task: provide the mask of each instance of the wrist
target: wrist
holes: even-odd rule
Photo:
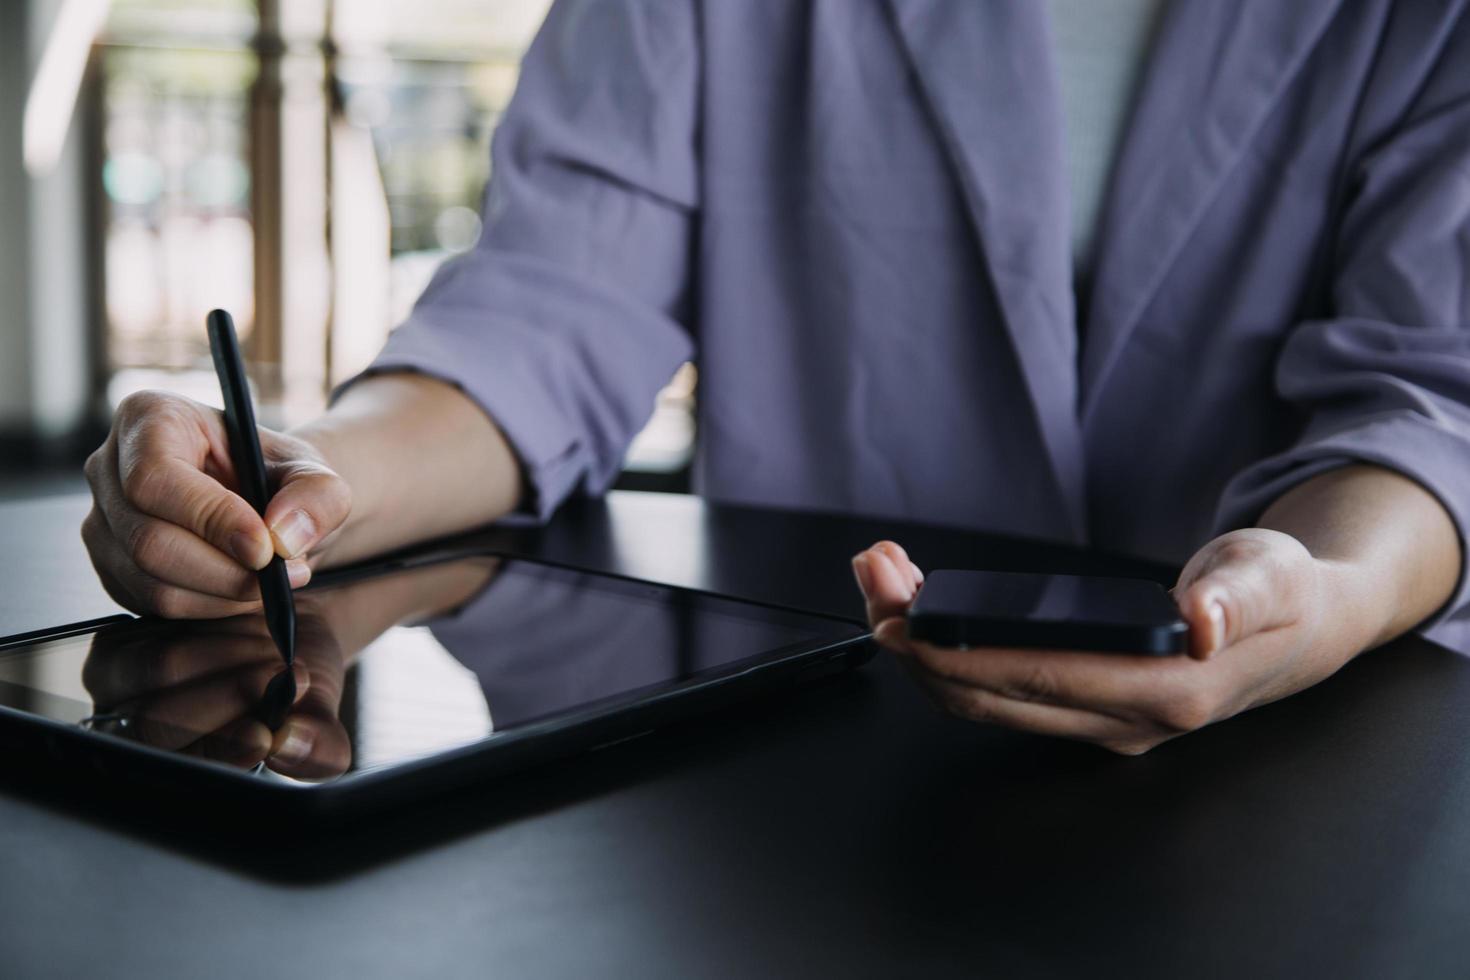
[[[1318,611],[1319,631],[1325,643],[1341,653],[1343,663],[1364,651],[1385,643],[1395,637],[1396,606],[1393,589],[1383,587],[1380,573],[1368,563],[1360,560],[1314,559],[1318,569]]]
[[[1358,650],[1380,645],[1416,627],[1448,602],[1461,572],[1460,538],[1450,515],[1437,498],[1417,482],[1397,472],[1365,463],[1335,468],[1304,481],[1277,499],[1263,514],[1259,525],[1293,535],[1323,567],[1326,625],[1349,637]]]

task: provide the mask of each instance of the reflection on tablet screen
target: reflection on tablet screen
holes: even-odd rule
[[[281,730],[273,732],[260,713],[260,693],[283,665],[260,616],[194,623],[140,623],[0,652],[0,705],[244,769],[262,763],[296,777],[318,779],[388,767],[632,694],[651,691],[818,640],[811,619],[744,604],[529,563],[477,557],[299,593],[297,659],[306,681]],[[282,763],[288,748],[298,749],[296,762]]]

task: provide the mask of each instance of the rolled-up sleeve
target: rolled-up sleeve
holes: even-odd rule
[[[1276,385],[1280,396],[1303,411],[1307,421],[1301,437],[1287,450],[1248,467],[1226,487],[1217,519],[1221,530],[1250,524],[1277,497],[1302,481],[1334,467],[1357,462],[1375,463],[1413,478],[1438,498],[1457,526],[1463,555],[1470,556],[1470,281],[1470,23],[1462,18],[1403,124],[1358,160],[1335,251],[1334,318],[1299,324],[1285,342],[1277,364]],[[1425,628],[1450,624],[1470,639],[1470,578],[1463,570],[1454,597]]]
[[[491,178],[484,195],[482,236],[474,249],[447,262],[369,368],[338,391],[367,375],[392,371],[415,371],[457,385],[497,423],[522,463],[531,493],[528,508],[542,520],[571,492],[601,493],[617,476],[628,444],[652,412],[657,392],[692,353],[689,282],[698,191],[696,145],[699,57],[694,11],[687,0],[645,0],[639,3],[558,0],[523,61],[519,85],[493,140]]]

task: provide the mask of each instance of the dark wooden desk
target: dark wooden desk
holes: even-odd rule
[[[261,840],[203,845],[0,786],[0,975],[29,976],[633,976],[1470,976],[1470,661],[1418,640],[1368,656],[1315,690],[1135,758],[961,723],[935,714],[886,659],[825,685],[592,756],[337,840],[273,863],[254,859],[291,828],[261,828]],[[511,547],[647,577],[856,614],[846,557],[882,533],[903,541],[923,565],[1119,568],[1107,559],[975,535],[701,505],[692,499],[625,494],[567,510],[547,531],[493,532]],[[83,499],[1,506],[0,633],[113,611],[93,581],[76,535]]]

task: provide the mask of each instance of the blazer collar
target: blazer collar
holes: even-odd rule
[[[1159,32],[1115,166],[1102,218],[1081,363],[1082,420],[1086,422],[1123,347],[1181,250],[1254,135],[1327,28],[1342,0],[1173,0]]]
[[[1087,539],[1087,512],[1082,427],[1126,341],[1221,184],[1330,23],[1343,0],[1172,0],[1157,37],[1113,174],[1100,228],[1085,339],[1079,358],[1070,251],[1070,226],[1063,129],[1047,6],[1037,0],[888,0],[894,23],[955,171],[1063,499],[1077,540]]]
[[[954,168],[969,216],[976,227],[988,277],[1031,399],[1034,415],[1077,543],[1086,540],[1085,469],[1077,410],[1077,339],[1071,275],[1067,189],[1061,114],[1045,4],[1032,0],[888,0],[893,20]]]

